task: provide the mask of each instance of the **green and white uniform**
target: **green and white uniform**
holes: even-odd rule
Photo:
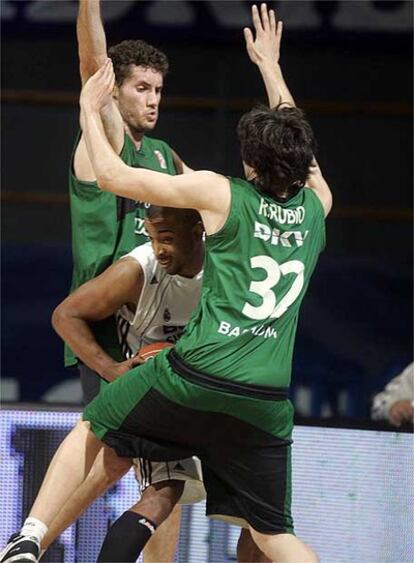
[[[131,371],[106,389],[86,410],[84,416],[97,436],[126,456],[136,447],[142,456],[171,455],[171,447],[176,446],[178,456],[191,452],[201,457],[208,499],[207,514],[250,523],[256,530],[264,532],[293,531],[293,525],[290,513],[290,444],[293,421],[293,407],[287,398],[295,334],[300,306],[319,255],[325,244],[324,212],[319,199],[312,190],[304,188],[286,203],[278,203],[246,181],[231,178],[231,208],[225,226],[217,233],[206,238],[207,248],[201,300],[174,352],[162,352],[152,361]],[[171,445],[166,455],[161,445]],[[127,435],[136,436],[133,440],[125,439]]]
[[[200,303],[177,347],[178,354],[194,368],[215,376],[240,383],[278,387],[289,387],[293,349],[299,310],[320,252],[325,243],[324,215],[320,201],[311,189],[303,189],[286,204],[279,204],[267,196],[261,195],[244,180],[232,180],[232,200],[231,211],[223,230],[206,239],[206,258],[203,288]]]
[[[72,233],[73,271],[71,291],[100,274],[116,260],[138,246],[147,242],[148,238],[144,228],[145,211],[148,204],[144,202],[137,202],[100,190],[96,182],[87,182],[79,180],[74,175],[72,158],[69,181]],[[120,156],[127,165],[138,168],[143,168],[175,175],[176,171],[171,148],[165,142],[144,136],[139,151],[135,146],[130,137],[125,134],[123,147]],[[118,361],[122,361],[114,319],[112,317],[94,325],[94,333],[98,342],[108,354]],[[68,346],[65,346],[65,366],[77,364],[76,358]]]

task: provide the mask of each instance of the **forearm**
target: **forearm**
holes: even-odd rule
[[[116,178],[122,186],[122,174],[126,166],[115,152],[108,140],[104,128],[101,115],[95,108],[87,106],[81,106],[81,125],[90,160],[95,173],[98,184],[102,189],[107,189],[111,191],[110,187]]]
[[[92,370],[108,381],[113,381],[107,374],[116,363],[102,348],[98,343],[88,323],[82,319],[74,317],[68,317],[58,313],[53,316],[52,321],[54,328],[59,335],[70,347],[79,359]]]
[[[259,69],[262,76],[268,97],[270,107],[275,107],[281,103],[288,104],[295,107],[295,102],[290,92],[284,79],[280,65],[270,61],[265,61],[265,62],[258,64]]]
[[[82,81],[83,83],[102,65],[106,58],[107,54],[107,50],[106,39],[100,12],[100,0],[79,0],[79,9],[77,21],[77,30],[78,48]]]

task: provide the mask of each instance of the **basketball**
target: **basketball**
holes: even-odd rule
[[[173,347],[173,344],[166,342],[158,342],[146,345],[141,347],[137,355],[144,362],[145,362],[157,355],[160,351],[164,349]]]

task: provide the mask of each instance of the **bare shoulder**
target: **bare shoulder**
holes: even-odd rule
[[[107,272],[111,271],[114,276],[121,276],[133,279],[142,275],[142,267],[138,259],[137,259],[132,256],[126,255],[118,260],[114,263],[108,268]]]
[[[197,185],[203,188],[208,188],[210,191],[226,193],[230,188],[230,183],[229,179],[225,176],[221,174],[211,171],[206,170],[202,170],[187,174],[187,178],[193,178],[196,184]]]
[[[144,277],[142,268],[139,261],[130,256],[125,256],[114,263],[97,278],[102,286],[102,290],[111,295],[114,300],[121,303],[134,302],[139,298],[143,285]]]
[[[214,234],[220,230],[227,220],[230,211],[231,203],[231,195],[230,182],[229,178],[217,173],[209,171],[200,171],[200,182],[199,187],[203,192],[203,200],[199,205],[198,209],[202,218],[205,230],[208,235]]]

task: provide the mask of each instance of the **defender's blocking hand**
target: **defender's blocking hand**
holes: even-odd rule
[[[115,85],[115,76],[113,68],[112,61],[108,58],[95,74],[89,78],[83,87],[80,98],[80,104],[82,109],[87,110],[97,110],[99,111],[109,103],[111,102],[113,90]]]
[[[283,25],[281,21],[277,21],[274,10],[268,10],[267,6],[264,2],[260,8],[260,12],[256,5],[252,5],[252,17],[255,33],[255,39],[251,29],[247,27],[243,29],[248,54],[252,62],[259,65],[266,63],[277,64],[280,56],[280,47]]]

